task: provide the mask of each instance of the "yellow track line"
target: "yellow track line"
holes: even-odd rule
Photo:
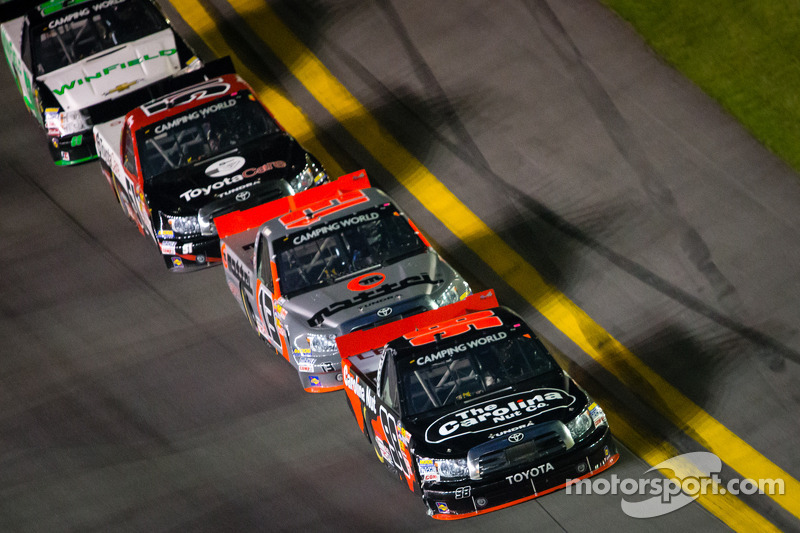
[[[306,149],[320,159],[331,177],[337,177],[344,174],[343,170],[319,141],[314,124],[280,91],[266,84],[250,70],[237,58],[220,33],[216,24],[207,11],[195,0],[171,3],[179,10],[182,17],[203,40],[212,52],[218,57],[231,56],[237,72],[253,87],[259,98],[286,130],[290,134]]]
[[[800,500],[789,496],[800,494],[800,484],[786,472],[763,456],[662,378],[622,345],[563,294],[546,282],[537,271],[502,240],[456,197],[411,154],[393,138],[282,22],[264,1],[253,0],[230,0],[231,5],[306,88],[347,130],[383,166],[455,235],[482,257],[493,257],[487,264],[547,319],[629,388],[635,391],[654,408],[743,476],[753,479],[784,479],[787,495],[770,497],[800,519]],[[734,529],[774,529],[773,525],[738,499],[708,495],[699,502]],[[619,418],[615,423],[614,433],[629,436],[621,439],[652,466],[669,457],[662,446],[660,451],[650,440],[634,438],[637,432]],[[190,21],[193,10],[202,9],[194,0],[171,0],[200,36],[209,40],[214,33],[207,28],[199,29]]]

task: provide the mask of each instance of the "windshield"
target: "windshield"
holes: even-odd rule
[[[115,2],[94,3],[85,8],[66,15],[53,17],[37,27],[31,29],[31,45],[34,68],[37,74],[43,74],[51,72],[119,45],[140,39],[146,36],[168,28],[168,24],[157,10],[146,0],[119,0]]]
[[[548,373],[556,368],[551,357],[537,340],[517,327],[515,336],[514,327],[508,332],[508,338],[483,344],[476,343],[471,347],[467,347],[467,343],[436,347],[435,357],[422,356],[399,366],[400,378],[400,392],[405,414],[411,416],[442,407],[466,402],[488,392],[509,387],[521,381]],[[439,357],[443,353],[447,353],[450,357]],[[435,362],[424,363],[428,358]]]
[[[196,107],[137,131],[136,136],[140,161],[144,179],[149,182],[154,177],[169,171],[192,165],[229,151],[235,147],[269,134],[281,131],[272,118],[249,91],[244,90],[218,99],[200,107]]]
[[[297,232],[272,242],[277,258],[276,264],[282,293],[288,297],[328,285],[361,272],[370,270],[425,251],[427,247],[416,234],[405,217],[401,215],[390,202],[380,206],[338,219],[302,232]]]

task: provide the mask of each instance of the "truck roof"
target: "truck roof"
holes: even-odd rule
[[[128,112],[125,120],[133,132],[196,107],[207,104],[211,100],[216,100],[243,90],[248,90],[255,96],[251,87],[241,78],[236,74],[224,74],[211,79],[207,79],[179,89],[137,107]]]

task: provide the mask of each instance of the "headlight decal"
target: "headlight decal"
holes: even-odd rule
[[[441,459],[437,459],[422,457],[417,457],[417,463],[420,475],[422,481],[431,481],[435,482],[442,481],[451,481],[467,479],[469,476],[469,472],[466,458]]]

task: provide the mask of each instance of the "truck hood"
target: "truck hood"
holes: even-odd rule
[[[64,110],[69,111],[87,108],[100,102],[114,99],[171,75],[181,69],[174,34],[171,29],[166,29],[139,40],[117,46],[58,70],[39,76],[38,80],[46,85]]]
[[[454,271],[433,252],[428,251],[356,276],[350,277],[326,287],[294,296],[283,304],[287,311],[300,322],[300,327],[311,328],[332,328],[343,334],[383,319],[375,314],[381,309],[389,307],[398,311],[384,317],[389,320],[420,306],[424,306],[426,310],[430,308],[430,295],[444,289],[455,277]],[[357,283],[359,279],[364,280],[370,288],[366,290]],[[373,280],[379,281],[382,275],[384,280],[375,285]]]
[[[507,388],[468,402],[436,410],[414,417],[404,418],[403,424],[414,438],[417,455],[440,457],[464,457],[471,448],[496,439],[505,439],[511,434],[527,431],[537,425],[554,421],[566,423],[581,413],[588,400],[586,395],[564,372],[558,371],[519,384],[512,389]]]
[[[198,213],[202,207],[214,204],[214,217],[226,212],[223,205],[229,198],[231,210],[238,201],[257,197],[269,189],[270,200],[277,180],[289,181],[302,171],[307,164],[304,150],[290,135],[279,133],[263,137],[206,161],[201,161],[192,165],[158,175],[144,184],[145,194],[151,209],[174,215],[189,215]]]

